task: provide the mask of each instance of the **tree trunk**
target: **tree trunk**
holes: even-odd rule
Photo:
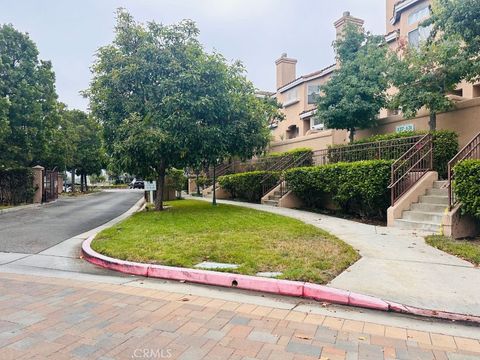
[[[212,205],[215,206],[217,205],[216,198],[216,165],[214,162],[213,169],[213,196]]]
[[[75,169],[72,169],[71,172],[71,180],[72,184],[71,185],[71,189],[72,193],[75,192]]]
[[[85,189],[87,193],[88,191],[88,185],[87,178],[87,174],[84,174],[85,182]]]
[[[80,173],[81,181],[81,191],[82,193],[85,192],[84,176],[83,173]]]
[[[429,124],[430,131],[435,131],[436,129],[436,120],[437,116],[436,112],[431,111],[430,113]]]
[[[349,142],[352,143],[353,143],[355,134],[355,128],[351,128],[349,131]]]
[[[164,162],[162,161],[159,166],[157,173],[157,187],[155,203],[155,209],[158,211],[162,211],[164,210],[163,203],[164,197],[165,175],[166,171]]]

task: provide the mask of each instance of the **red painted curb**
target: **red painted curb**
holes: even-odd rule
[[[121,260],[105,256],[94,251],[90,246],[95,236],[92,236],[82,243],[82,251],[85,259],[94,264],[109,269],[133,275],[189,282],[209,285],[243,289],[275,294],[308,298],[330,303],[412,315],[454,321],[461,321],[480,325],[480,317],[419,308],[383,300],[375,297],[355,293],[345,290],[333,288],[327,286],[297,281],[274,279],[204,270],[146,264]]]

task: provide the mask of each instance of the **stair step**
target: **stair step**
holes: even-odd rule
[[[444,205],[448,205],[449,201],[447,196],[427,195],[423,195],[421,196],[420,197],[420,203],[435,204]]]
[[[445,181],[434,181],[433,187],[436,189],[440,189],[446,187],[448,185],[448,181],[444,180]]]
[[[279,201],[277,200],[281,199],[281,196],[279,195],[270,195],[269,198],[269,200],[274,200]]]
[[[420,203],[416,203],[412,205],[410,210],[415,211],[443,214],[445,212],[446,206],[442,204],[436,204]]]
[[[443,218],[443,214],[439,213],[434,213],[415,211],[410,210],[408,211],[404,211],[403,214],[402,219],[417,222],[417,221],[430,223],[435,223],[439,225],[441,224]]]
[[[278,206],[278,201],[274,200],[264,200],[263,203],[264,205],[275,206],[275,207]]]
[[[280,196],[281,198],[281,192],[279,191],[274,191],[273,195],[276,196]]]
[[[444,188],[432,188],[427,190],[427,195],[444,196],[448,197],[448,189]]]
[[[401,229],[412,230],[419,230],[427,232],[435,233],[439,233],[442,227],[438,224],[427,222],[418,221],[414,221],[402,219],[398,219],[396,220],[395,221],[395,226]]]

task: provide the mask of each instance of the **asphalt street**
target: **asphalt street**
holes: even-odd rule
[[[29,254],[36,254],[60,243],[65,240],[97,227],[122,214],[134,205],[142,196],[142,192],[126,191],[118,191],[116,192],[105,192],[79,197],[61,197],[56,202],[35,208],[28,208],[17,211],[0,214],[0,252],[11,252]]]

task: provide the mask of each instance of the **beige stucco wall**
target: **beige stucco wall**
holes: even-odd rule
[[[325,130],[305,136],[294,139],[276,142],[272,143],[269,152],[283,152],[302,147],[310,148],[315,151],[325,149],[334,144],[335,143],[347,143],[347,132],[340,130]]]
[[[476,134],[480,132],[480,98],[475,98],[456,103],[455,110],[437,115],[437,129],[451,130],[456,132],[459,136],[459,143],[460,147],[465,146]],[[356,135],[357,140],[375,134],[383,134],[395,132],[397,126],[408,124],[415,124],[415,130],[428,130],[429,113],[425,110],[421,110],[416,118],[410,119],[403,119],[400,115],[384,118],[379,120],[379,127],[372,129],[358,131]]]

